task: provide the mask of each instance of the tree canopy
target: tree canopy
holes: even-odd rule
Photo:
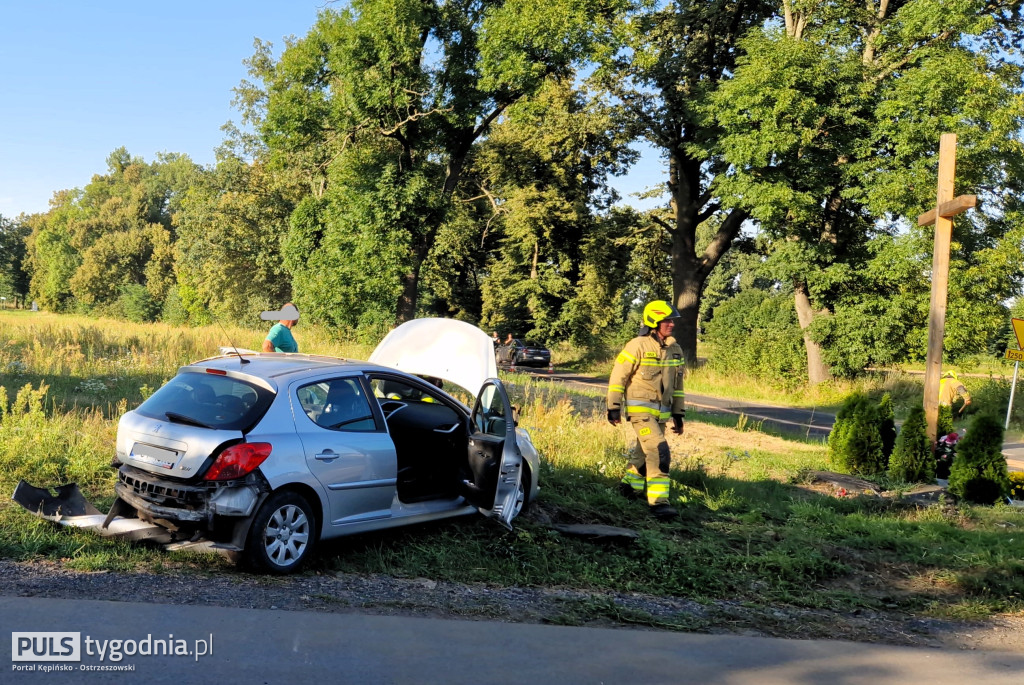
[[[228,124],[216,163],[203,169],[183,154],[163,154],[148,162],[119,147],[86,186],[55,192],[49,212],[13,219],[0,217],[0,294],[28,295],[46,309],[195,323],[219,319],[256,324],[256,313],[292,299],[308,318],[350,336],[376,341],[395,323],[423,315],[455,316],[494,331],[599,350],[635,333],[637,306],[650,299],[672,299],[683,315],[676,332],[689,362],[695,362],[698,334],[710,344],[715,363],[789,384],[859,373],[865,366],[920,360],[925,354],[932,234],[911,221],[934,204],[938,140],[943,131],[959,134],[958,191],[979,194],[981,207],[955,221],[945,348],[953,358],[995,350],[1006,338],[1007,301],[1019,294],[1024,270],[1024,66],[1024,19],[1021,0],[970,0],[937,4],[930,0],[546,0],[355,0],[323,9],[309,31],[279,48],[259,39],[234,99],[242,121]],[[616,181],[636,163],[639,140],[657,149],[668,172],[663,205],[642,212],[620,205]],[[769,347],[743,349],[743,339],[771,340]]]

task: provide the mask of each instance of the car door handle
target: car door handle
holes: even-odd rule
[[[436,432],[444,434],[450,434],[458,428],[460,424],[456,423],[448,428],[444,428],[440,426],[433,429],[435,433]]]
[[[341,456],[329,449],[321,453],[315,454],[315,459],[322,461],[332,461],[339,458]]]

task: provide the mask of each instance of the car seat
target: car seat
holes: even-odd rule
[[[370,413],[360,394],[350,381],[337,381],[331,385],[327,395],[324,410],[318,418],[317,423],[322,426],[327,427],[334,426],[349,419],[359,418]]]
[[[383,381],[380,386],[380,390],[385,399],[400,400],[405,400],[412,399],[413,388],[406,384],[394,381]]]
[[[195,386],[192,392],[194,401],[198,404],[206,405],[215,404],[217,400],[216,394],[211,386],[204,384],[200,384]]]

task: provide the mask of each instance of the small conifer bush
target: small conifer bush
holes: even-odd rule
[[[958,442],[956,455],[951,468],[949,479],[949,490],[956,496],[973,503],[982,504],[994,504],[1011,490],[1006,461],[1002,454],[1003,434],[1003,427],[997,418],[986,414],[978,414],[964,438]]]
[[[938,409],[937,422],[937,438],[954,432],[954,422],[951,406],[940,405]]]
[[[887,464],[893,453],[897,438],[897,432],[895,424],[895,415],[891,396],[887,391],[882,397],[878,406],[880,418],[880,423],[879,430],[882,443],[882,451],[884,462]]]
[[[884,471],[885,465],[879,428],[881,422],[878,406],[863,394],[855,393],[846,400],[838,413],[833,429],[829,437],[829,451],[832,462],[838,470],[852,474],[871,475]]]
[[[934,482],[935,478],[934,461],[927,437],[926,422],[923,406],[918,405],[912,408],[898,435],[892,455],[889,461],[888,474],[892,480],[905,482]]]

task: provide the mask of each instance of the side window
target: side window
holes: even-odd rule
[[[487,385],[480,397],[474,415],[475,427],[477,431],[489,435],[505,438],[507,429],[507,419],[504,404],[501,396],[494,385]]]
[[[419,402],[434,403],[438,401],[427,392],[417,387],[399,380],[380,378],[373,378],[370,383],[375,396],[382,401],[391,400],[396,400],[404,402]]]
[[[297,391],[298,400],[303,410],[312,421],[325,429],[343,431],[355,432],[375,431],[377,427],[367,398],[357,378],[340,378],[311,384],[300,387]]]

